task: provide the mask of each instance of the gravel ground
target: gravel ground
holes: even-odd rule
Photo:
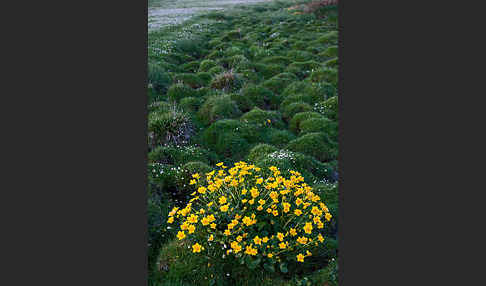
[[[226,9],[238,4],[250,4],[262,2],[268,2],[273,0],[152,0],[149,1],[148,18],[148,29],[152,30],[169,25],[177,25],[191,18],[192,16],[211,11]]]

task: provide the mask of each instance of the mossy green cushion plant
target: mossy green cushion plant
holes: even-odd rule
[[[168,90],[167,94],[169,101],[175,102],[179,102],[182,98],[189,97],[197,97],[198,93],[197,91],[189,86],[182,83],[176,83],[171,86]]]
[[[277,94],[279,94],[292,82],[298,80],[297,76],[295,74],[289,73],[281,73],[267,80],[263,83],[263,86],[269,89],[273,92]]]
[[[281,110],[283,118],[288,121],[289,120],[296,114],[301,112],[312,111],[313,111],[313,107],[307,103],[303,102],[295,102],[286,106]]]
[[[256,106],[262,109],[275,109],[279,103],[280,99],[270,90],[260,85],[249,84],[240,89],[240,93],[243,97],[247,98]]]
[[[279,150],[278,149],[277,147],[268,144],[262,143],[253,147],[249,152],[249,153],[247,157],[248,162],[252,162],[254,163],[256,162],[264,156]]]
[[[199,72],[207,72],[212,68],[216,66],[218,66],[217,65],[216,61],[207,59],[209,60],[205,60],[201,61],[201,62],[199,66]]]
[[[232,100],[230,95],[226,94],[217,94],[209,97],[204,103],[199,110],[198,115],[199,119],[205,124],[208,125],[220,119],[235,118],[239,117],[242,113],[239,109],[235,101]]]
[[[289,123],[289,129],[295,133],[297,134],[300,133],[300,124],[304,121],[308,119],[315,118],[321,118],[325,117],[321,114],[317,112],[312,111],[309,111],[305,112],[300,112],[295,114],[292,118]]]
[[[287,145],[286,149],[296,152],[302,153],[313,157],[322,162],[325,162],[334,159],[336,155],[335,144],[328,137],[325,133],[319,132],[306,134],[292,141]]]
[[[265,127],[284,128],[285,126],[281,118],[280,113],[273,111],[266,111],[256,107],[248,112],[244,114],[240,117],[240,121],[247,123],[254,124],[258,126]]]

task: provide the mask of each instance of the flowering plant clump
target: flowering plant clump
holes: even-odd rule
[[[299,172],[290,171],[290,178],[283,178],[277,167],[271,166],[268,171],[244,162],[238,162],[231,169],[218,162],[218,169],[205,174],[206,180],[201,179],[201,174],[193,174],[190,184],[195,185],[197,190],[191,194],[192,198],[184,208],[175,207],[169,213],[168,223],[179,222],[178,240],[189,239],[193,253],[202,253],[209,256],[223,253],[223,257],[232,256],[254,269],[262,262],[265,268],[273,271],[275,262],[293,261],[304,262],[306,257],[312,255],[310,249],[324,242],[324,226],[332,217],[327,206],[320,197],[312,192],[312,187],[308,186]],[[280,266],[281,271],[286,272],[286,266],[282,267],[282,262]]]

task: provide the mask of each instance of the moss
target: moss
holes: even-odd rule
[[[217,121],[203,131],[202,138],[205,145],[210,149],[214,151],[222,158],[234,158],[235,160],[242,159],[250,147],[250,143],[248,142],[249,136],[249,130],[244,124],[237,120],[225,119]]]
[[[279,113],[274,111],[266,111],[256,107],[255,108],[241,116],[240,121],[252,124],[255,124],[259,126],[265,126],[279,128],[283,128],[286,126],[283,122]]]
[[[304,112],[311,111],[314,109],[309,104],[302,102],[295,102],[285,106],[286,107],[282,109],[282,115],[285,120],[289,120],[296,114],[300,112]]]
[[[326,67],[323,67],[312,72],[310,76],[310,80],[313,82],[325,82],[335,85],[333,86],[337,86],[338,78],[338,73],[337,69],[330,68]]]
[[[182,65],[182,70],[186,73],[192,73],[197,72],[198,69],[200,64],[199,61],[192,61]]]
[[[289,129],[297,134],[300,133],[300,124],[304,121],[313,118],[324,118],[322,117],[324,116],[317,112],[312,111],[308,111],[306,112],[302,112],[295,114],[292,118],[289,123]]]
[[[261,62],[265,64],[274,64],[286,66],[286,65],[290,64],[291,60],[290,58],[283,56],[269,56],[271,57],[264,58]]]
[[[255,105],[250,98],[245,96],[240,93],[234,93],[230,94],[231,98],[237,105],[239,109],[243,112],[247,112],[251,110],[251,109],[255,107]]]
[[[202,61],[199,66],[199,72],[208,72],[211,68],[216,66],[217,65],[216,61],[208,59]]]
[[[301,134],[320,132],[324,133],[329,136],[330,139],[336,142],[338,141],[338,123],[329,119],[325,117],[321,117],[319,118],[312,118],[305,120],[300,123],[300,130]]]
[[[192,73],[181,73],[179,74],[175,74],[174,76],[174,80],[175,82],[179,82],[189,86],[193,88],[198,88],[204,85],[204,83],[196,74]]]
[[[215,66],[209,69],[208,72],[213,75],[219,74],[224,72],[225,71],[223,67],[218,65],[219,66]]]
[[[188,97],[192,97],[197,96],[197,91],[190,87],[181,83],[176,83],[170,87],[167,93],[168,99],[172,101],[179,102],[181,98]]]
[[[284,147],[291,141],[296,138],[296,136],[287,130],[283,130],[275,129],[271,128],[267,133],[266,138],[267,136],[266,142],[279,148],[283,148]]]
[[[331,44],[336,45],[338,40],[338,31],[332,31],[318,38],[317,41],[322,44]]]
[[[200,98],[192,97],[184,97],[186,98],[182,98],[179,103],[180,108],[186,112],[193,112],[191,113],[197,112],[202,103]]]
[[[305,179],[306,182],[311,185],[315,182],[319,181],[325,178],[330,180],[332,175],[332,169],[325,163],[323,163],[310,156],[288,150],[279,150],[266,155],[257,161],[255,165],[265,169],[271,166],[276,166],[281,171],[283,176],[290,176],[289,170],[299,171]]]
[[[302,136],[292,141],[287,145],[286,149],[308,155],[313,157],[322,162],[325,162],[333,159],[337,154],[335,148],[335,143],[330,140],[324,133],[320,132],[314,133],[309,133]]]
[[[148,68],[148,80],[149,84],[154,88],[155,93],[165,93],[169,87],[172,82],[172,80],[167,70],[159,65],[149,63]]]
[[[189,162],[184,165],[183,168],[184,169],[191,175],[197,173],[202,174],[200,175],[210,172],[212,169],[209,165],[203,162],[199,161],[192,161],[194,162]]]
[[[338,59],[337,57],[332,59],[331,59],[325,62],[324,64],[327,68],[328,67],[336,69],[338,68]]]
[[[296,74],[300,79],[304,79],[306,77],[311,74],[312,71],[318,69],[322,64],[315,61],[309,61],[305,62],[295,62],[289,65],[287,69],[288,70],[298,71],[296,73]]]
[[[323,52],[318,55],[325,58],[333,58],[338,57],[338,46],[330,46]]]
[[[287,53],[287,57],[292,59],[298,62],[304,62],[314,60],[314,56],[312,53],[305,51],[296,50],[292,50]]]
[[[275,94],[270,90],[260,85],[249,84],[242,88],[240,92],[242,96],[249,99],[254,105],[259,107],[263,109],[267,109],[270,108],[275,109],[279,103],[279,98],[275,96]]]
[[[268,79],[281,73],[285,70],[285,67],[281,65],[273,64],[268,64],[256,63],[252,65],[252,66],[256,72],[260,74],[264,79]]]
[[[198,72],[196,75],[199,79],[202,86],[208,86],[212,79],[212,75],[208,72]]]
[[[317,104],[316,103],[315,109],[320,113],[333,120],[337,121],[338,119],[338,110],[339,112],[338,97],[336,96],[333,97],[328,99]]]
[[[255,146],[250,150],[248,155],[247,158],[248,162],[250,162],[254,163],[266,155],[274,152],[279,150],[276,147],[268,144],[263,144],[263,143]]]
[[[236,118],[240,116],[241,112],[238,107],[236,103],[232,100],[230,95],[224,94],[217,94],[209,97],[204,103],[199,110],[198,114],[199,118],[204,124],[208,125],[220,119],[231,118]]]
[[[291,104],[297,102],[302,102],[306,103],[310,105],[313,105],[313,98],[311,94],[305,93],[307,94],[298,94],[292,95],[285,97],[285,98],[280,105],[279,109],[281,110],[285,110],[286,107]]]
[[[279,94],[292,82],[298,80],[298,79],[295,74],[287,73],[281,73],[264,82],[263,86],[269,89],[273,92],[277,94]]]

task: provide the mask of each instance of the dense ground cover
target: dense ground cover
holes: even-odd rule
[[[338,115],[338,98],[337,11],[335,6],[324,7],[310,13],[295,7],[295,1],[276,1],[269,3],[247,6],[195,16],[180,25],[173,25],[149,32],[148,149],[149,202],[148,207],[150,285],[327,285],[337,285],[337,225],[338,197],[337,193]],[[333,218],[325,229],[325,246],[315,251],[304,264],[271,271],[258,267],[249,273],[245,265],[225,263],[212,263],[203,255],[194,255],[186,241],[174,238],[179,229],[167,222],[169,211],[174,207],[185,207],[196,188],[191,182],[193,173],[205,174],[216,168],[218,161],[230,166],[239,161],[244,161],[265,169],[275,165],[284,176],[291,176],[290,170],[298,171],[313,190],[326,203]]]

